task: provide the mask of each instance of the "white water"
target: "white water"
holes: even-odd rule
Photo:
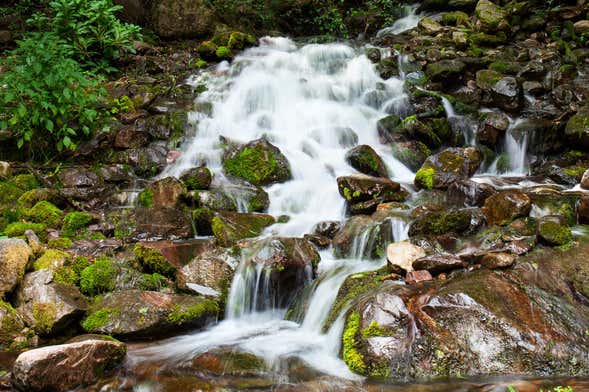
[[[417,27],[418,24],[421,17],[417,13],[418,5],[414,5],[406,7],[406,13],[407,15],[402,18],[395,21],[392,26],[385,28],[381,30],[377,33],[377,38],[379,38],[388,35],[394,35],[399,34]]]
[[[507,156],[509,161],[508,163],[509,167],[508,171],[502,170],[498,167],[500,157],[498,157],[489,168],[487,174],[498,176],[526,176],[530,174],[529,159],[527,153],[530,135],[526,133],[522,135],[515,135],[513,132],[514,128],[524,119],[513,119],[508,117],[510,123],[505,135],[503,151]]]
[[[351,47],[340,44],[295,46],[292,41],[282,38],[264,38],[260,47],[250,49],[234,60],[233,65],[224,64],[217,68],[215,75],[206,74],[192,79],[194,84],[207,83],[209,90],[200,96],[199,101],[213,103],[212,116],[193,115],[198,135],[186,146],[180,159],[163,174],[177,176],[190,167],[204,163],[214,172],[217,182],[224,182],[221,163],[222,151],[220,136],[244,143],[264,136],[285,154],[291,164],[293,180],[266,188],[270,198],[269,213],[275,216],[289,215],[289,223],[273,225],[266,235],[301,236],[309,232],[316,223],[325,220],[344,220],[345,204],[337,189],[336,177],[355,172],[345,161],[344,155],[354,143],[350,143],[349,128],[357,136],[357,144],[370,144],[386,162],[391,177],[401,182],[412,182],[414,174],[394,158],[390,147],[379,143],[376,122],[393,110],[403,110],[408,98],[403,89],[403,79],[381,79],[368,59]],[[279,308],[269,287],[269,274],[260,266],[251,266],[245,257],[236,271],[229,295],[225,320],[208,330],[171,339],[130,353],[130,362],[149,361],[170,364],[190,361],[194,356],[216,348],[226,347],[252,353],[265,359],[270,366],[279,371],[282,359],[297,357],[311,367],[325,374],[350,379],[358,379],[338,357],[344,320],[341,316],[325,334],[322,330],[341,285],[350,274],[380,268],[386,260],[373,261],[363,260],[362,256],[373,241],[370,230],[365,230],[354,242],[352,259],[336,260],[330,250],[322,252],[318,277],[308,297],[305,316],[301,323],[283,320],[286,310]],[[406,239],[408,225],[401,220],[392,218],[392,237],[398,241]]]

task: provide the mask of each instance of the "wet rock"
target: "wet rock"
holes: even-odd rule
[[[415,185],[419,188],[433,189],[431,188],[443,189],[447,188],[451,183],[458,180],[467,179],[473,175],[481,164],[483,157],[481,151],[477,148],[469,147],[467,148],[450,148],[443,151],[428,158],[416,174]]]
[[[112,159],[112,163],[114,163],[130,165],[138,175],[152,176],[161,172],[167,164],[166,155],[167,157],[167,151],[163,146],[151,145],[147,147],[130,149],[114,153]]]
[[[360,172],[367,175],[377,177],[381,177],[385,178],[388,177],[388,172],[385,164],[382,159],[373,148],[367,145],[360,145],[348,151],[345,157],[346,161],[354,168]]]
[[[208,321],[215,320],[219,310],[218,305],[215,301],[188,295],[168,294],[151,291],[129,290],[110,293],[103,296],[92,308],[82,325],[86,331],[128,338],[152,338],[169,334],[178,329],[197,328],[204,327]]]
[[[490,184],[479,183],[469,180],[462,180],[451,183],[448,188],[447,193],[447,201],[453,204],[467,206],[476,206],[481,207],[487,198],[496,193],[495,189]]]
[[[117,132],[115,137],[114,144],[113,144],[115,148],[124,149],[135,148],[139,148],[144,147],[148,145],[150,141],[150,135],[142,130],[136,128],[132,126],[127,126],[129,127],[124,127]]]
[[[344,226],[334,237],[332,241],[335,255],[339,258],[356,257],[361,257],[379,259],[383,257],[387,242],[392,242],[391,233],[391,227],[381,220],[365,215],[356,215],[347,220]],[[368,240],[364,243],[357,240],[362,236],[366,236]],[[365,246],[359,247],[359,243]]]
[[[586,170],[584,173],[580,182],[581,188],[585,189],[589,189],[589,170]]]
[[[589,148],[589,110],[584,109],[572,117],[571,117],[567,123],[565,130],[565,135],[569,138],[571,142],[576,143],[585,148]]]
[[[317,224],[313,229],[313,233],[317,235],[326,237],[330,239],[333,239],[337,233],[341,230],[342,226],[341,222],[337,221],[324,221]]]
[[[103,338],[97,337],[79,342],[45,347],[25,352],[17,358],[12,371],[12,381],[15,388],[21,391],[58,391],[69,390],[90,384],[103,376],[104,372],[113,369],[124,361],[126,354],[126,345],[111,338]]]
[[[389,244],[387,247],[386,252],[389,267],[393,273],[404,275],[408,272],[413,270],[413,263],[419,259],[425,257],[425,251],[421,248],[406,241]]]
[[[424,33],[431,35],[440,32],[443,28],[439,23],[431,18],[427,17],[425,17],[420,19],[418,26]]]
[[[450,271],[456,269],[464,268],[468,265],[459,257],[452,254],[435,254],[427,256],[418,259],[413,262],[413,268],[416,270],[426,270],[433,274],[437,274]]]
[[[535,96],[543,94],[545,91],[545,89],[542,83],[534,81],[525,81],[522,85],[522,87],[524,94],[532,95]]]
[[[406,194],[401,189],[400,184],[387,178],[381,178],[373,177],[361,174],[356,175],[337,177],[339,193],[343,197],[351,204],[367,201],[374,199],[380,198],[384,201],[401,201],[405,199]]]
[[[520,104],[520,95],[521,91],[516,78],[508,76],[502,78],[493,85],[491,92],[494,101],[496,105],[506,110],[513,111],[519,108]]]
[[[110,183],[122,183],[131,181],[135,176],[131,168],[124,165],[116,164],[115,165],[103,166],[99,168],[99,173],[103,178],[105,182]]]
[[[65,331],[80,320],[83,316],[87,308],[87,303],[77,287],[57,282],[55,278],[56,272],[49,269],[43,269],[26,275],[16,294],[17,310],[27,324],[41,335],[50,335]]]
[[[493,269],[506,268],[512,266],[515,262],[515,256],[507,253],[487,253],[481,258],[480,264],[489,269]]]
[[[220,189],[213,189],[211,190],[202,190],[189,192],[188,196],[192,199],[199,208],[205,208],[216,211],[237,211],[237,205],[234,199],[227,193]]]
[[[23,239],[4,239],[0,241],[0,297],[4,297],[4,295],[13,291],[22,280],[30,258],[32,255],[32,250]]]
[[[264,139],[258,139],[231,150],[226,153],[223,160],[223,167],[226,173],[236,177],[242,178],[255,185],[269,185],[275,183],[285,182],[291,178],[291,174],[290,165],[286,157],[281,153],[279,149]]]
[[[455,79],[461,77],[464,70],[467,65],[461,61],[457,60],[442,60],[435,63],[428,64],[426,69],[426,73],[432,81],[436,82],[443,81],[447,81]]]
[[[381,52],[379,48],[368,48],[365,53],[367,57],[372,63],[376,64],[380,62],[381,58]]]
[[[188,190],[204,190],[209,189],[212,179],[212,174],[210,170],[206,167],[199,167],[190,169],[184,173],[182,175],[180,179],[184,184]]]
[[[92,171],[83,167],[76,167],[74,168],[66,169],[60,172],[58,176],[61,183],[63,187],[68,187],[72,188],[79,187],[98,187],[102,185],[102,179],[99,175]]]
[[[223,246],[229,246],[235,241],[258,236],[266,227],[275,223],[275,217],[265,214],[239,213],[224,211],[216,213],[211,223],[213,233],[219,244]]]
[[[509,27],[508,16],[504,9],[488,0],[479,0],[475,8],[475,12],[477,19],[477,27],[482,31],[490,33],[508,29]]]
[[[479,209],[473,208],[466,208],[468,209],[436,211],[430,211],[426,210],[417,213],[417,217],[411,224],[409,231],[409,236],[426,235],[440,235],[448,233],[454,233],[458,234],[468,232],[472,233],[484,224],[484,215]]]
[[[214,248],[214,241],[207,239],[194,239],[185,241],[159,241],[141,242],[135,246],[133,253],[138,264],[142,266],[145,271],[151,273],[157,273],[172,278],[176,275],[176,271],[182,268],[194,258]]]
[[[477,141],[482,144],[494,148],[499,140],[505,135],[505,132],[509,126],[509,119],[505,114],[498,112],[491,112],[485,115],[477,131]]]
[[[531,210],[531,200],[529,196],[522,192],[517,190],[505,190],[497,193],[485,200],[483,210],[485,214],[488,225],[507,225],[516,218],[528,216]]]
[[[148,185],[139,195],[139,203],[144,207],[174,207],[178,205],[182,196],[185,192],[185,189],[182,183],[177,179],[173,177],[167,177]]]
[[[331,244],[331,239],[327,237],[319,235],[311,234],[306,234],[302,237],[307,240],[316,246],[317,248],[322,249],[327,249]]]
[[[427,158],[431,153],[430,149],[423,143],[416,141],[410,141],[406,142],[400,142],[392,144],[393,151],[393,155],[406,166],[413,171],[417,171],[423,164]]]
[[[139,208],[135,209],[135,217],[136,221],[135,236],[140,239],[160,238],[169,239],[174,239],[189,238],[193,237],[193,232],[192,223],[188,215],[178,209],[171,207],[153,207],[151,208]]]
[[[571,230],[567,225],[562,222],[562,218],[558,216],[546,216],[538,219],[538,236],[541,242],[548,245],[555,246],[561,246],[570,243],[573,239]]]
[[[177,286],[180,290],[194,292],[205,296],[220,297],[226,296],[229,290],[234,271],[239,261],[225,251],[218,249],[210,249],[196,256],[188,263],[178,270],[176,277]]]
[[[589,198],[587,197],[582,197],[579,201],[577,207],[577,220],[579,224],[589,224]]]
[[[253,266],[262,266],[267,280],[266,287],[260,287],[260,290],[269,290],[270,298],[275,299],[277,307],[285,307],[293,301],[293,295],[312,280],[320,259],[319,253],[310,242],[302,238],[295,238],[276,237],[257,241],[243,251],[247,261]]]
[[[419,270],[415,271],[408,271],[405,279],[406,283],[410,285],[419,283],[433,280],[433,278],[429,271],[423,270]]]

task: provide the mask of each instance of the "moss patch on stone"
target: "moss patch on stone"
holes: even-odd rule
[[[63,214],[62,210],[57,207],[48,201],[39,201],[29,210],[25,211],[24,216],[28,219],[33,222],[46,224],[47,226],[55,228],[60,226]]]
[[[106,309],[102,309],[88,315],[82,322],[81,325],[85,331],[90,332],[95,332],[100,330],[103,326],[107,325],[110,320],[111,316],[119,314],[121,310]]]
[[[348,317],[342,338],[343,344],[343,358],[345,362],[352,371],[358,374],[365,375],[367,368],[362,355],[358,350],[359,344],[357,337],[360,331],[360,327],[361,319],[359,313],[352,312]]]
[[[135,247],[133,252],[137,261],[143,268],[147,272],[160,274],[171,278],[175,277],[176,270],[165,258],[161,253],[161,252],[156,249],[149,248],[138,244]]]
[[[75,237],[81,234],[83,229],[84,229],[91,223],[93,219],[92,215],[86,213],[74,211],[67,214],[64,218],[62,228],[61,235],[65,237]]]
[[[205,316],[216,314],[219,312],[219,306],[217,302],[212,300],[203,300],[203,301],[189,307],[185,309],[181,309],[179,306],[175,306],[172,311],[167,317],[168,322],[177,325],[181,325],[201,318]]]
[[[80,287],[83,294],[93,296],[112,291],[115,287],[116,269],[113,262],[107,258],[97,259],[92,265],[85,268],[80,275]]]
[[[147,188],[140,192],[137,199],[140,206],[147,208],[151,207],[153,205],[154,201],[154,194],[152,190]]]
[[[415,180],[415,184],[419,187],[427,189],[432,189],[434,184],[434,177],[436,172],[434,168],[420,168],[416,174]]]
[[[66,262],[70,259],[70,255],[67,253],[59,250],[53,249],[47,249],[42,256],[37,259],[34,263],[34,269],[37,270],[46,269],[50,269],[54,270],[66,264]]]
[[[32,312],[34,320],[34,329],[36,333],[43,335],[47,335],[52,331],[56,316],[57,312],[55,304],[51,303],[35,303],[32,308]]]
[[[45,233],[46,225],[41,223],[19,222],[15,222],[8,224],[4,230],[4,234],[9,237],[16,237],[23,236],[26,230],[31,230],[37,234],[41,239],[45,238]]]
[[[73,243],[71,239],[69,238],[59,237],[57,238],[53,238],[48,241],[48,245],[53,248],[62,249],[67,249],[71,247]]]

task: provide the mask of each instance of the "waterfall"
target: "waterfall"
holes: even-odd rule
[[[267,228],[267,235],[293,236],[300,237],[309,232],[319,220],[345,220],[345,203],[337,188],[336,177],[356,172],[346,163],[345,154],[355,144],[370,144],[384,160],[392,177],[399,181],[413,182],[413,173],[393,157],[390,146],[379,144],[376,122],[391,111],[403,110],[408,101],[401,78],[382,79],[363,52],[342,44],[308,45],[299,48],[287,38],[262,38],[260,47],[251,48],[235,59],[232,65],[222,64],[211,74],[202,74],[190,80],[195,85],[206,83],[209,89],[198,98],[196,106],[213,106],[209,113],[190,116],[197,134],[184,148],[181,157],[163,173],[177,176],[190,167],[205,163],[215,174],[215,184],[227,182],[222,170],[223,140],[245,142],[264,137],[279,148],[291,163],[292,181],[266,187],[270,200],[269,213],[275,216],[289,215],[290,221]],[[235,272],[226,307],[226,319],[207,330],[169,339],[155,346],[133,351],[130,355],[131,361],[168,361],[172,363],[190,361],[194,356],[212,349],[223,347],[252,353],[264,359],[271,367],[278,367],[282,360],[296,356],[309,366],[325,374],[352,379],[358,379],[339,358],[339,342],[343,320],[336,321],[328,333],[323,332],[324,324],[341,286],[348,275],[380,268],[386,261],[384,256],[376,260],[367,260],[363,255],[374,246],[377,231],[387,241],[406,239],[408,226],[402,218],[389,218],[389,226],[376,224],[373,230],[365,230],[354,240],[352,254],[349,259],[336,259],[330,250],[322,251],[318,271],[320,275],[313,285],[308,285],[305,314],[300,323],[284,319],[287,310],[278,302],[271,286],[269,270],[262,265],[251,264],[245,255]]]
[[[414,5],[412,6],[406,6],[405,11],[406,15],[403,17],[397,20],[389,27],[387,27],[379,31],[376,36],[378,38],[388,35],[396,35],[412,29],[417,27],[419,21],[421,17],[417,13],[418,5]]]
[[[510,124],[506,131],[503,149],[503,153],[498,156],[488,170],[489,175],[510,176],[525,176],[530,173],[527,150],[528,148],[530,136],[527,131],[515,133],[514,130],[524,119],[515,119],[509,118]]]

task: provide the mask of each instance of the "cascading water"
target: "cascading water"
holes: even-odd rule
[[[405,10],[406,15],[404,17],[397,20],[389,27],[385,28],[381,30],[377,33],[377,39],[386,35],[396,35],[414,28],[417,26],[420,19],[420,17],[417,13],[418,5],[414,5],[412,6],[406,6]]]
[[[226,63],[217,68],[215,75],[202,76],[192,81],[198,85],[204,77],[210,89],[199,97],[199,103],[211,102],[212,108],[211,116],[193,115],[197,133],[175,165],[168,168],[164,175],[179,175],[188,168],[204,163],[215,173],[217,183],[229,182],[222,175],[222,137],[242,143],[264,136],[283,152],[291,164],[293,177],[291,181],[268,187],[271,215],[289,215],[289,222],[269,227],[266,235],[301,236],[309,232],[317,222],[325,220],[344,220],[345,204],[337,189],[336,177],[355,172],[345,161],[345,155],[351,146],[358,144],[370,144],[385,161],[391,177],[401,182],[412,182],[414,174],[394,158],[390,146],[379,144],[376,122],[393,110],[403,111],[408,101],[401,78],[381,79],[368,59],[349,46],[339,44],[323,45],[308,45],[298,49],[292,41],[282,38],[263,38],[260,47],[250,49],[237,58],[229,68]],[[356,239],[353,253],[357,256],[350,259],[335,259],[330,250],[323,251],[318,269],[320,274],[308,296],[306,311],[301,323],[284,320],[286,310],[277,306],[269,287],[267,271],[261,266],[252,266],[244,256],[233,280],[226,310],[226,319],[207,331],[190,334],[166,341],[157,346],[131,352],[131,361],[188,361],[196,355],[216,348],[227,347],[252,353],[265,359],[268,364],[278,367],[281,359],[296,357],[324,374],[353,379],[357,378],[338,357],[343,317],[338,318],[327,333],[323,332],[324,324],[342,283],[351,274],[379,268],[385,262],[384,257],[376,261],[363,260],[365,249],[371,242],[368,233]],[[401,219],[391,218],[391,237],[398,241],[407,239],[407,224]]]
[[[525,176],[529,174],[528,154],[527,153],[529,141],[529,136],[527,132],[521,133],[515,133],[514,131],[519,123],[523,121],[522,119],[513,119],[509,118],[509,126],[506,131],[503,152],[492,164],[487,172],[492,175],[509,176]]]

